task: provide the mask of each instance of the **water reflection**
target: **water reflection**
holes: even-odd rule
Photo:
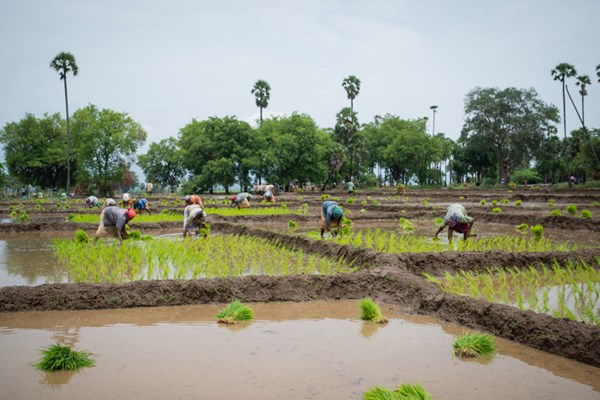
[[[68,269],[54,257],[51,239],[33,238],[28,239],[0,240],[0,286],[23,285],[37,285],[45,283],[55,283],[68,282]]]

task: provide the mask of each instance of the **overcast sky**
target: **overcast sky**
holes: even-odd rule
[[[457,140],[463,123],[464,97],[474,87],[535,88],[543,101],[560,106],[562,101],[560,83],[552,80],[550,72],[560,62],[572,63],[580,74],[588,74],[593,81],[586,98],[586,125],[600,129],[600,85],[594,69],[600,62],[600,1],[596,0],[403,0],[355,1],[343,0],[261,1],[145,0],[109,1],[67,0],[0,0],[0,80],[0,125],[21,120],[28,112],[40,117],[45,113],[65,113],[63,85],[49,63],[61,50],[74,54],[79,70],[78,76],[68,75],[70,113],[89,104],[130,114],[148,133],[148,144],[176,134],[193,119],[232,115],[252,123],[259,117],[251,90],[258,78],[270,82],[271,98],[266,112],[278,114],[306,113],[322,128],[333,127],[336,113],[350,104],[341,85],[343,78],[355,74],[361,81],[361,90],[353,105],[361,123],[372,122],[374,115],[394,114],[404,118],[430,117],[428,129],[432,130],[430,105],[438,105],[434,130]],[[579,127],[571,105],[566,118],[569,130]],[[581,100],[573,79],[569,84],[579,106]]]

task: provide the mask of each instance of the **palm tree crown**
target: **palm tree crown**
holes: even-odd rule
[[[351,75],[343,80],[342,85],[345,90],[346,90],[347,96],[351,101],[351,108],[353,111],[353,101],[359,93],[361,81],[354,75]]]
[[[269,84],[264,80],[258,80],[254,85],[253,90],[252,88],[251,93],[255,95],[255,104],[259,107],[260,111],[260,123],[262,124],[263,117],[262,112],[263,108],[267,108],[270,97],[270,91],[271,89]]]

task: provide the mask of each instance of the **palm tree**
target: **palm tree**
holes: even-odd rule
[[[343,80],[342,85],[345,90],[346,90],[348,99],[350,99],[351,103],[351,110],[353,110],[353,101],[359,93],[361,81],[354,75],[351,75]]]
[[[586,126],[585,125],[585,121],[584,102],[584,97],[588,95],[587,94],[586,85],[590,85],[592,83],[588,75],[581,75],[576,78],[578,79],[577,80],[576,85],[580,86],[580,88],[579,92],[581,96],[582,102],[582,125]]]
[[[564,153],[565,161],[567,168],[567,175],[569,172],[568,170],[569,168],[567,151],[566,130],[566,115],[565,82],[566,78],[575,76],[577,73],[574,66],[570,64],[566,63],[559,63],[553,70],[552,68],[551,74],[554,80],[558,80],[561,81],[562,85],[563,111],[564,144]],[[570,187],[572,184],[570,179],[567,179]]]
[[[600,65],[599,63],[596,67],[596,69],[597,77],[599,78],[598,81],[600,84]]]
[[[78,73],[78,68],[75,62],[75,58],[72,54],[65,52],[61,52],[50,62],[50,67],[59,72],[60,79],[64,81],[64,85],[66,109],[67,140],[67,176],[66,189],[67,193],[70,193],[70,135],[69,112],[68,106],[67,83],[67,73],[71,71],[75,77]]]
[[[258,80],[254,85],[253,90],[252,88],[251,93],[255,95],[256,99],[255,104],[259,107],[260,111],[260,124],[262,124],[263,118],[263,108],[267,108],[270,97],[270,90],[271,90],[270,86],[267,81],[262,80]]]

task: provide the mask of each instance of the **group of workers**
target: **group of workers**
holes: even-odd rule
[[[126,226],[128,222],[134,219],[137,213],[145,211],[151,215],[147,199],[142,197],[133,201],[128,193],[124,193],[121,203],[124,208],[119,208],[116,201],[110,198],[106,200],[105,207],[100,214],[100,223],[94,240],[106,236],[113,236],[121,241],[127,238]],[[474,219],[468,215],[464,206],[460,204],[450,204],[447,208],[443,223],[435,234],[436,238],[444,228],[448,227],[448,242],[451,243],[454,233],[462,234],[465,241],[473,235],[472,231]],[[194,232],[197,236],[205,225],[207,216],[201,197],[197,195],[186,195],[184,199],[186,204],[183,217],[183,239]],[[333,237],[342,232],[344,212],[336,201],[326,201],[322,203],[320,218],[320,235],[323,240],[325,232],[330,232]],[[250,201],[254,196],[246,191],[230,197],[230,207],[250,208]],[[100,207],[100,203],[97,197],[89,196],[85,201],[87,207]],[[267,189],[262,197],[268,202],[275,203],[275,198],[271,190]]]

